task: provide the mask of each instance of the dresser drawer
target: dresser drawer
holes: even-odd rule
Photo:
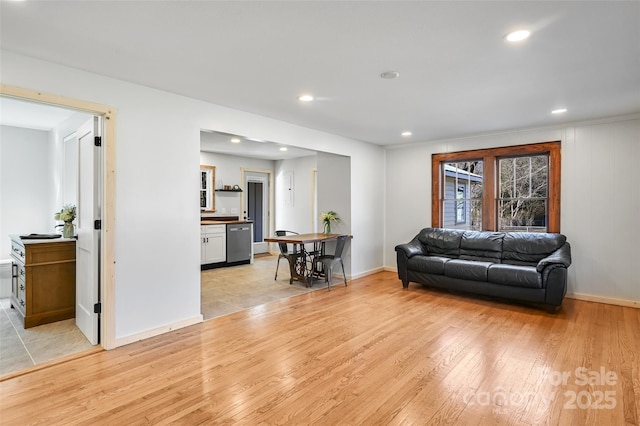
[[[17,274],[17,276],[20,280],[25,281],[26,274],[26,270],[25,265],[19,262],[14,262],[17,268],[16,272]]]
[[[25,261],[25,248],[22,246],[13,241],[11,241],[11,255],[19,261],[23,263],[24,265]]]
[[[13,303],[15,305],[14,307],[18,308],[23,316],[26,311],[26,283],[24,277],[19,277],[17,280],[17,285],[16,292],[14,296],[17,303]]]
[[[26,295],[26,285],[24,280],[19,278],[18,283],[18,297],[20,306],[23,308],[25,307]]]

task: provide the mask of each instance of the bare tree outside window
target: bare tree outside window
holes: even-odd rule
[[[538,155],[525,157],[503,158],[498,160],[499,172],[498,223],[498,229],[502,231],[513,231],[546,232],[548,193],[548,155]]]

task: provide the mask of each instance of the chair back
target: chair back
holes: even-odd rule
[[[337,243],[335,248],[334,257],[335,258],[341,258],[342,253],[347,239],[347,235],[342,235],[338,237],[337,238]]]
[[[275,233],[276,236],[286,236],[287,234],[292,235],[298,235],[298,233],[293,231],[281,230],[276,230]],[[288,248],[286,243],[278,243],[278,244],[281,254],[288,254]]]

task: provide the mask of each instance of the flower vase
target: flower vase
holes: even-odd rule
[[[74,226],[72,222],[64,222],[63,231],[63,237],[66,238],[73,238],[75,233]]]
[[[327,235],[330,234],[331,234],[331,225],[329,221],[328,221],[324,223],[324,229],[323,233]]]

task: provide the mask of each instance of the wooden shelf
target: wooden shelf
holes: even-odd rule
[[[243,192],[243,190],[241,189],[232,189],[228,190],[222,189],[216,189],[215,192]]]

